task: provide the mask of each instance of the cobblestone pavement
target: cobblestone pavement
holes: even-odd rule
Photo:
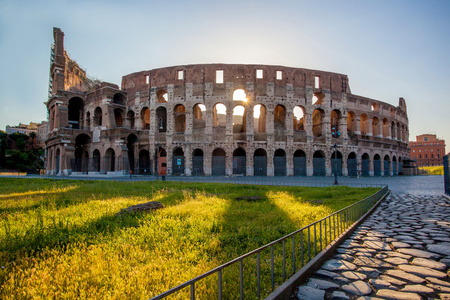
[[[317,272],[303,285],[297,288],[292,298],[309,300],[324,299],[342,300],[347,299],[369,300],[382,299],[403,299],[407,300],[416,299],[450,299],[450,200],[441,196],[421,196],[397,193],[392,193],[380,205],[372,215],[337,249],[333,258],[325,262]]]

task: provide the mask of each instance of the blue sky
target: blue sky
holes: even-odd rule
[[[0,0],[0,129],[4,130],[6,125],[46,120],[46,106],[42,103],[47,100],[50,46],[53,41],[52,27],[60,27],[65,33],[65,46],[69,54],[93,77],[120,85],[122,76],[134,72],[167,66],[200,63],[247,63],[280,65],[309,68],[348,74],[352,93],[398,105],[398,97],[404,97],[407,101],[411,140],[421,133],[434,133],[450,142],[450,103],[447,92],[450,79],[450,1],[395,1],[283,1],[213,1],[64,1],[36,1]]]

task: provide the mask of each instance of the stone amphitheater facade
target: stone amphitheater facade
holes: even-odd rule
[[[121,86],[87,79],[85,72],[65,54],[63,42],[64,34],[60,29],[54,28],[54,42],[51,62],[49,99],[46,104],[49,112],[49,134],[47,143],[47,174],[124,174],[128,173],[197,176],[203,175],[290,176],[330,176],[335,170],[345,176],[369,176],[396,175],[402,172],[402,163],[409,159],[408,138],[408,120],[405,100],[401,97],[397,106],[351,93],[348,77],[344,74],[280,66],[237,64],[202,64],[174,66],[138,72],[123,76]]]

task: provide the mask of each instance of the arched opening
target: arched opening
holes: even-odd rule
[[[212,175],[215,176],[223,176],[225,175],[226,161],[226,154],[224,150],[220,148],[216,148],[212,153]]]
[[[167,158],[167,154],[165,149],[159,146],[155,152],[155,160],[158,162],[155,164],[156,168],[156,174],[161,175],[166,175],[167,173],[167,164],[166,162]],[[181,152],[182,154],[182,150],[180,148]],[[184,162],[184,157],[183,160]]]
[[[234,107],[233,112],[233,133],[242,133],[246,131],[245,124],[245,107],[241,105],[238,105]]]
[[[352,152],[348,155],[347,164],[348,176],[353,177],[357,177],[357,161],[356,154],[353,152]]]
[[[102,126],[102,109],[100,107],[96,107],[94,111],[94,127],[98,126]]]
[[[97,149],[96,148],[93,152],[93,157],[92,170],[90,171],[96,172],[100,172],[100,159],[101,159],[100,155],[100,151]]]
[[[305,125],[304,127],[305,121],[304,109],[303,108],[299,106],[295,106],[293,112],[293,129],[296,131],[304,131],[305,129]]]
[[[75,158],[73,162],[71,167],[73,172],[80,172],[87,173],[88,171],[88,158],[89,156],[88,151],[89,151],[88,147],[90,142],[90,138],[88,135],[84,134],[80,134],[76,137],[75,142]]]
[[[213,126],[216,127],[225,127],[226,125],[226,110],[227,110],[225,105],[221,103],[218,103],[214,105],[213,112]]]
[[[274,175],[277,176],[286,176],[286,154],[285,150],[281,149],[277,149],[274,154]]]
[[[147,130],[150,129],[150,110],[148,107],[144,107],[141,111],[141,118],[142,128],[143,130]]]
[[[337,174],[338,176],[342,176],[342,156],[341,152],[337,151],[333,151],[331,155],[331,163],[332,175]]]
[[[312,100],[312,104],[315,105],[320,105],[324,103],[325,95],[321,92],[317,92],[315,93],[314,94]]]
[[[115,109],[114,110],[114,114],[116,127],[122,127],[123,125],[123,114],[124,114],[122,109],[117,108]]]
[[[235,149],[233,153],[233,174],[241,175],[245,175],[246,173],[246,151],[243,149],[239,147],[240,148]]]
[[[150,154],[148,150],[144,149],[139,152],[139,174],[144,175],[150,175],[151,173],[151,167]]]
[[[186,128],[186,114],[184,105],[179,105],[181,104],[174,106],[174,114],[175,128],[175,132],[184,132]]]
[[[193,108],[194,123],[193,126],[194,129],[201,129],[206,127],[206,123],[203,115],[206,110],[206,108],[204,104],[196,104]]]
[[[68,127],[74,129],[84,129],[82,128],[84,112],[83,110],[84,104],[82,99],[78,97],[74,97],[69,100],[68,107]]]
[[[341,112],[338,110],[333,110],[331,113],[331,120],[330,118],[331,124],[331,129],[332,137],[339,138],[340,136],[340,130]]]
[[[263,149],[257,149],[254,153],[254,176],[267,176],[267,154],[265,150]]]
[[[137,173],[135,162],[134,152],[135,152],[136,145],[138,141],[138,139],[136,135],[134,134],[130,134],[127,138],[127,142],[128,158],[130,169],[134,174]]]
[[[236,89],[233,94],[233,101],[242,101],[246,102],[247,100],[245,91],[242,89]]]
[[[371,106],[371,111],[377,112],[379,110],[379,106],[378,103],[372,103]]]
[[[401,141],[402,138],[401,129],[400,123],[397,122],[397,127],[396,125],[397,131],[397,139]]]
[[[376,117],[375,116],[372,120],[372,128],[373,136],[375,136],[375,137],[380,135],[380,123],[378,118]]]
[[[316,176],[324,176],[326,175],[325,164],[325,156],[323,152],[319,150],[313,154],[313,175]]]
[[[254,106],[253,111],[253,115],[254,133],[265,133],[266,131],[266,108],[264,105],[258,104]]]
[[[386,176],[390,176],[390,157],[387,155],[385,155],[384,160],[384,175]]]
[[[164,103],[168,102],[168,95],[166,91],[164,90],[159,90],[157,93],[157,102],[160,103]]]
[[[296,150],[294,153],[294,176],[307,176],[307,172],[306,155],[304,151],[302,150]]]
[[[313,113],[313,134],[315,137],[319,137],[322,136],[323,124],[323,118],[324,114],[323,110],[319,109],[315,109]]]
[[[279,130],[283,130],[287,127],[285,127],[286,115],[286,110],[284,106],[280,105],[276,105],[274,111],[274,127],[276,131]]]
[[[86,114],[86,129],[89,130],[90,130],[91,120],[90,113],[89,110]]]
[[[125,105],[125,97],[124,95],[120,93],[116,93],[115,95],[114,93],[113,99],[113,103],[121,105]]]
[[[362,160],[361,173],[362,176],[370,176],[370,158],[368,154],[366,153],[365,152],[362,156]]]
[[[383,137],[387,138],[388,137],[390,136],[389,129],[389,122],[385,117],[383,120]]]
[[[360,125],[361,130],[361,134],[364,135],[368,135],[369,133],[369,122],[368,118],[366,114],[362,114],[361,117],[361,127]]]
[[[357,129],[357,123],[356,116],[354,112],[350,111],[347,115],[347,131],[350,133],[355,133]]]
[[[392,139],[396,139],[397,138],[396,133],[396,127],[394,122],[391,122],[391,137]]]
[[[115,170],[115,152],[112,148],[108,148],[105,153],[104,159],[104,163],[105,169],[107,172],[114,172]]]
[[[393,171],[393,175],[395,176],[398,175],[397,166],[398,166],[397,164],[397,160],[395,156],[394,156],[392,160]]]
[[[127,112],[127,123],[129,128],[131,129],[135,129],[135,115],[134,111],[131,110]]]
[[[185,163],[184,159],[184,152],[181,148],[177,148],[173,150],[173,155],[172,170],[172,174],[175,175],[180,175],[184,174]]]
[[[204,175],[204,154],[202,150],[200,149],[195,149],[193,152],[192,160],[193,170],[192,175],[196,176],[203,175]]]
[[[373,164],[374,176],[381,176],[381,159],[379,154],[375,154],[373,160]]]
[[[60,149],[58,148],[56,152],[55,160],[56,162],[56,169],[55,167],[56,173],[54,174],[59,174],[60,168]]]
[[[156,110],[156,114],[157,126],[156,130],[160,132],[166,132],[167,124],[167,111],[165,107],[158,107]]]

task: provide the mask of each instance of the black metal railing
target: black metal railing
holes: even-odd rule
[[[445,194],[449,196],[450,196],[450,168],[449,159],[449,155],[447,155],[443,157],[444,171],[444,178]]]
[[[364,199],[285,236],[228,262],[152,298],[152,300],[163,299],[175,293],[185,292],[189,294],[190,299],[201,298],[206,295],[197,295],[197,286],[202,279],[209,280],[206,284],[209,288],[213,285],[218,299],[238,298],[243,299],[244,297],[258,298],[267,296],[278,285],[284,282],[291,275],[297,272],[310,260],[344,232],[350,226],[360,218],[378,201],[388,192],[388,187],[384,186],[376,193]],[[230,281],[238,279],[240,285],[235,284],[235,290],[224,292],[224,285],[231,286]],[[239,270],[236,272],[230,271],[231,275],[224,282],[224,273],[235,266]],[[217,274],[217,281],[213,282],[211,276]],[[262,255],[267,255],[269,259],[262,259]],[[212,294],[208,294],[209,299]]]

